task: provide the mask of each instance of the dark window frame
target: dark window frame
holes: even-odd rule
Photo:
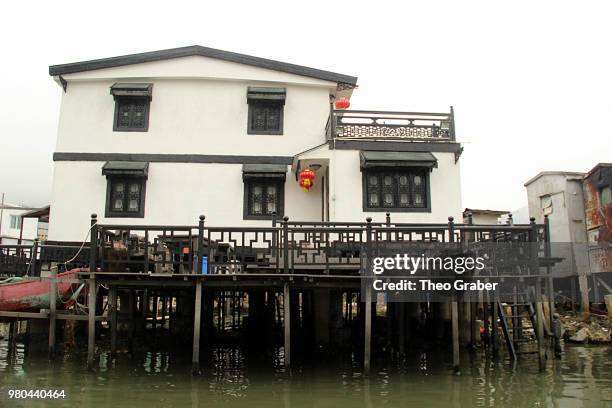
[[[262,178],[250,178],[243,181],[244,186],[243,199],[243,220],[272,220],[274,216],[281,219],[284,215],[284,191],[285,181],[284,179]],[[276,214],[267,214],[257,215],[251,214],[250,203],[250,196],[251,188],[258,184],[266,186],[271,185],[275,185],[277,188],[277,197]]]
[[[248,115],[247,134],[266,135],[283,135],[284,131],[284,101],[257,99],[253,99],[248,101]],[[253,129],[253,123],[254,109],[263,107],[261,106],[266,107],[273,107],[278,108],[279,112],[279,130],[261,130]]]
[[[107,218],[144,218],[145,212],[147,178],[139,176],[109,176],[107,178],[107,189],[106,193],[105,216]],[[111,198],[112,194],[112,185],[121,182],[126,183],[126,189],[129,183],[137,182],[140,186],[140,193],[139,208],[138,212],[130,212],[126,210],[122,211],[113,211]],[[124,198],[126,209],[127,207],[127,198]]]
[[[113,132],[148,132],[150,111],[151,98],[146,96],[115,96],[115,104],[113,124]],[[144,127],[118,127],[120,104],[130,102],[134,100],[139,100],[144,102]]]
[[[362,207],[364,212],[420,212],[424,213],[431,212],[431,199],[430,176],[430,169],[417,167],[410,167],[406,168],[378,168],[362,169]],[[425,206],[421,207],[384,207],[382,204],[383,196],[380,197],[381,203],[381,207],[370,207],[368,197],[368,183],[367,179],[370,174],[375,173],[381,174],[386,173],[393,173],[398,174],[405,173],[414,175],[417,172],[424,177],[425,188],[424,191]]]

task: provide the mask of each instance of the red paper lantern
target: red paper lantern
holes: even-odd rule
[[[336,109],[346,109],[350,107],[350,101],[344,97],[340,97],[335,101],[335,105]]]
[[[299,184],[302,188],[304,192],[308,192],[312,187],[314,184],[315,172],[308,168],[303,170],[299,173]]]

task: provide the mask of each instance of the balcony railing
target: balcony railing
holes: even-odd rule
[[[454,115],[452,107],[449,113],[394,112],[386,111],[339,110],[332,110],[326,128],[327,139],[380,139],[419,141],[455,141]]]

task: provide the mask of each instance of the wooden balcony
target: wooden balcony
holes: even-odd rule
[[[387,111],[341,110],[332,110],[326,128],[327,140],[337,139],[400,140],[423,142],[455,142],[454,112],[451,106],[450,113],[397,112]]]

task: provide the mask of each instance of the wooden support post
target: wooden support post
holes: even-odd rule
[[[129,305],[128,308],[128,348],[130,353],[133,352],[134,345],[134,341],[135,323],[134,323],[136,303],[136,296],[134,290],[130,288],[128,298]]]
[[[200,340],[201,318],[202,294],[202,282],[199,278],[196,282],[195,302],[194,315],[194,325],[193,344],[192,367],[192,375],[200,375],[200,368],[199,364],[200,358],[199,356],[200,352]]]
[[[93,272],[90,276],[88,284],[89,284],[88,305],[88,343],[87,366],[87,370],[93,370],[94,364],[95,346],[96,324],[95,320],[96,310],[96,301],[97,291],[95,278]]]
[[[365,293],[363,296],[365,312],[364,321],[365,326],[364,335],[364,372],[366,375],[370,373],[371,363],[371,331],[372,309],[371,305],[372,301],[372,285],[370,281],[366,279],[365,288]],[[371,259],[372,251],[371,253],[372,228],[371,224],[372,218],[368,217],[366,220],[366,243],[367,269],[366,273],[369,277],[371,273]]]
[[[157,327],[157,318],[158,308],[159,298],[157,294],[155,293],[152,298],[153,299],[152,312],[152,328],[153,332],[155,332]]]
[[[290,301],[290,292],[289,283],[285,282],[284,286],[283,299],[284,312],[283,316],[284,332],[284,357],[285,367],[289,368],[291,364],[291,324]]]
[[[541,281],[538,276],[535,283],[536,309],[536,318],[538,349],[539,367],[540,371],[544,371],[546,364],[546,358],[544,344],[545,344],[544,333],[544,317],[542,301],[541,285]]]
[[[399,357],[402,358],[405,356],[405,347],[406,339],[405,335],[406,325],[406,317],[405,308],[406,310],[405,304],[402,302],[397,304],[398,306],[398,321],[399,319],[398,326],[398,349]]]
[[[451,310],[452,330],[453,352],[453,369],[455,373],[459,373],[460,369],[459,341],[459,320],[458,303],[457,294],[453,294],[453,299],[451,303]]]
[[[56,351],[55,347],[56,343],[56,317],[57,295],[57,267],[51,267],[49,299],[50,304],[49,323],[49,358],[52,359],[55,355]]]
[[[365,308],[365,325],[364,348],[364,370],[365,374],[369,374],[371,366],[371,331],[372,309],[371,305],[372,303],[371,299],[372,295],[371,291],[372,289],[369,283],[366,285],[365,302],[364,306]]]
[[[497,358],[499,355],[499,334],[498,336],[499,328],[498,322],[499,314],[499,297],[497,291],[492,294],[493,300],[491,304],[492,318],[491,325],[492,331],[491,336],[493,357]]]
[[[150,305],[148,289],[143,289],[141,297],[141,303],[140,301],[141,308],[140,313],[141,311],[141,324],[143,332],[146,332],[147,326],[147,319],[149,312],[149,307]]]
[[[117,348],[117,286],[111,286],[109,290],[109,295],[108,300],[110,320],[109,322],[110,328],[110,341],[111,353],[112,355],[116,354]]]
[[[163,296],[162,299],[161,319],[161,329],[163,329],[165,325],[166,320],[167,308],[167,302],[168,298],[165,296]]]

